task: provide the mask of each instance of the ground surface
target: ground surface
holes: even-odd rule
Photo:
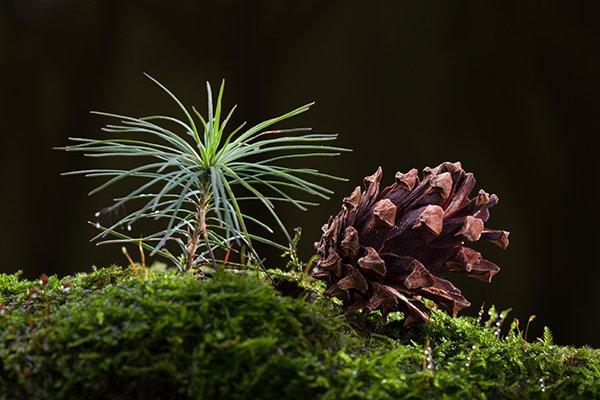
[[[149,399],[324,399],[517,398],[600,398],[600,350],[553,346],[550,331],[531,344],[523,340],[524,323],[519,327],[502,313],[487,309],[480,320],[464,317],[452,319],[440,311],[433,312],[431,324],[403,330],[401,316],[392,316],[384,322],[379,315],[344,314],[337,304],[319,295],[319,288],[305,283],[304,290],[273,273],[281,293],[256,273],[226,272],[204,280],[197,275],[154,269],[146,279],[142,271],[141,282],[131,269],[112,267],[64,278],[51,277],[45,282],[23,280],[17,275],[0,274],[0,399],[144,398]]]

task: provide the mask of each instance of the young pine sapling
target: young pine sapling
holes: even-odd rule
[[[160,229],[143,237],[142,245],[153,254],[161,254],[182,270],[189,270],[199,263],[209,260],[216,269],[215,249],[226,249],[235,243],[246,246],[253,256],[258,259],[252,242],[261,242],[286,251],[293,242],[275,206],[277,202],[289,203],[301,210],[314,203],[299,198],[298,192],[325,199],[332,193],[313,178],[340,180],[337,176],[321,173],[316,169],[284,166],[284,160],[338,155],[347,149],[321,144],[335,139],[337,134],[311,134],[309,128],[277,130],[269,129],[273,125],[307,111],[313,103],[304,105],[278,117],[272,118],[246,129],[244,124],[230,132],[226,131],[235,107],[225,115],[222,106],[223,82],[214,105],[210,84],[207,83],[208,113],[205,119],[195,108],[190,111],[165,87],[152,77],[147,76],[173,99],[184,115],[183,120],[168,116],[156,115],[142,118],[95,112],[120,121],[116,124],[109,124],[101,130],[109,137],[98,139],[70,138],[75,144],[60,149],[81,152],[90,157],[135,157],[140,160],[140,165],[129,168],[102,168],[68,172],[64,175],[82,174],[89,177],[109,178],[89,193],[95,194],[127,178],[140,178],[141,183],[95,216],[128,206],[129,211],[108,226],[95,225],[102,231],[92,239],[105,243],[139,242],[126,233],[136,221],[151,219],[163,221]],[[274,231],[265,221],[253,214],[247,203],[253,201],[262,204],[285,235],[289,243],[280,244],[249,229],[249,223],[270,233]],[[178,250],[174,251],[166,246],[168,242],[176,242]]]

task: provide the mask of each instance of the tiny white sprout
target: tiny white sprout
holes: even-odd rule
[[[127,254],[127,251],[125,246],[123,246],[122,245],[121,250],[123,254]]]
[[[464,365],[468,368],[470,365],[470,363],[468,362]]]
[[[476,349],[476,345],[472,345],[471,349],[472,348],[474,351]]]
[[[130,231],[132,230],[132,227],[129,223],[127,226],[127,230]]]
[[[101,212],[100,214],[100,211],[96,212],[94,215],[96,218],[100,216]]]
[[[97,222],[95,224],[96,229],[99,229],[100,228],[100,224],[101,223]]]

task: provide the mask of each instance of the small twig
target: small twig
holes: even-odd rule
[[[122,248],[122,252],[126,257],[130,263],[131,266],[138,279],[143,286],[144,284],[144,283],[136,267],[134,262],[128,253],[127,249],[123,246]]]
[[[223,269],[227,265],[231,251],[232,247],[232,244],[229,244],[223,262]]]

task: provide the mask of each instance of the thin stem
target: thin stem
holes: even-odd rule
[[[213,267],[217,271],[217,265],[216,260],[213,253],[212,248],[209,242],[205,220],[206,214],[206,208],[199,208],[199,226],[202,233],[205,245],[207,247]]]
[[[206,222],[206,214],[208,203],[204,195],[198,204],[196,226],[195,225],[193,233],[188,243],[187,252],[187,257],[185,270],[190,270],[193,266],[196,253],[200,243],[201,235],[204,243],[208,250],[213,267],[217,270],[217,265],[208,237]]]

